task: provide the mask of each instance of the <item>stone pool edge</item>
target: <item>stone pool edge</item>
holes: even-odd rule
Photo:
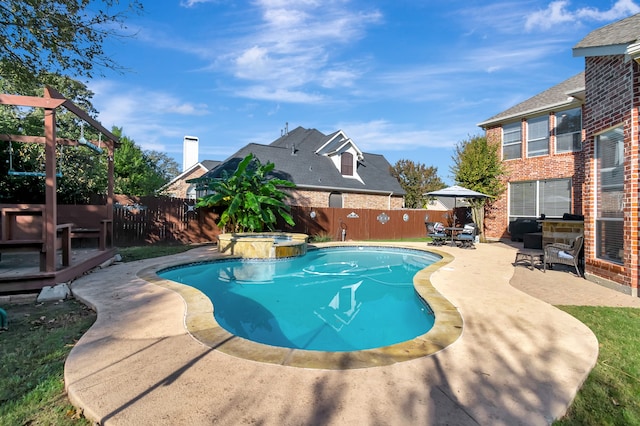
[[[463,320],[457,308],[433,287],[430,279],[431,275],[454,259],[450,254],[429,248],[419,248],[409,245],[359,242],[360,243],[327,243],[310,245],[309,249],[325,247],[345,247],[354,246],[391,247],[430,252],[439,255],[442,259],[420,271],[414,276],[414,286],[418,294],[429,304],[435,315],[435,323],[431,330],[425,334],[404,342],[380,348],[349,352],[330,352],[312,351],[277,347],[258,343],[233,335],[218,325],[213,314],[213,306],[208,298],[195,288],[162,278],[156,274],[159,270],[190,263],[183,260],[167,264],[149,266],[139,271],[136,275],[145,281],[176,292],[182,297],[185,303],[185,327],[192,336],[206,346],[235,357],[261,362],[304,368],[340,370],[384,366],[432,355],[442,350],[457,340],[462,334]],[[217,253],[209,259],[231,257]]]

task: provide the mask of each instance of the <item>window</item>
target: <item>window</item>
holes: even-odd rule
[[[509,212],[510,220],[517,218],[528,217],[535,218],[543,214],[547,217],[562,217],[564,213],[571,212],[571,179],[564,178],[539,181],[511,182],[509,186]]]
[[[560,153],[577,151],[581,151],[582,133],[582,126],[581,107],[559,112],[555,114],[556,120],[555,134],[556,136],[556,143],[555,152]]]
[[[344,175],[349,176],[353,176],[353,156],[350,152],[345,152],[341,154],[341,174]]]
[[[528,119],[527,145],[527,157],[532,157],[548,155],[549,151],[549,121],[548,116],[543,116],[539,117]]]
[[[623,222],[624,156],[624,141],[623,128],[619,127],[606,132],[596,137],[595,141],[596,159],[596,245],[596,257],[605,260],[621,264],[623,263]]]
[[[342,203],[342,194],[340,193],[331,193],[329,196],[329,207],[340,208],[342,208],[343,204]]]
[[[516,123],[509,124],[502,126],[503,136],[503,159],[506,160],[521,158],[521,148],[522,144],[521,131],[521,126],[520,121]]]

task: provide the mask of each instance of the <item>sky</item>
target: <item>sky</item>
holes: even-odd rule
[[[144,13],[126,19],[125,37],[108,39],[104,50],[126,70],[122,73],[106,70],[104,76],[86,83],[94,93],[93,104],[104,127],[117,126],[142,149],[165,152],[182,166],[183,136],[188,135],[199,137],[199,160],[224,160],[249,143],[270,144],[287,128],[314,128],[328,135],[340,129],[363,151],[383,155],[392,166],[401,158],[437,168],[437,175],[449,185],[454,183],[451,171],[456,143],[484,133],[476,124],[584,70],[584,57],[572,57],[572,48],[592,30],[640,12],[640,1],[554,1],[396,0],[369,1],[355,0],[144,0]]]

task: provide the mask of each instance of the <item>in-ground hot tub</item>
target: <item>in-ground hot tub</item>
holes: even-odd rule
[[[218,237],[218,248],[219,252],[247,258],[270,259],[300,256],[306,254],[308,235],[299,233],[269,232],[261,233],[238,233],[220,234]]]

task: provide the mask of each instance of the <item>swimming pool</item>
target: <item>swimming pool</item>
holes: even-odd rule
[[[434,325],[435,317],[428,304],[417,294],[412,280],[416,273],[441,259],[440,255],[424,251],[386,247],[357,247],[325,248],[310,251],[306,256],[282,260],[250,260],[228,259],[169,268],[158,272],[160,277],[188,285],[198,289],[212,300],[216,322],[231,334],[264,344],[295,349],[338,352],[357,351],[387,346],[413,339],[428,332]]]

